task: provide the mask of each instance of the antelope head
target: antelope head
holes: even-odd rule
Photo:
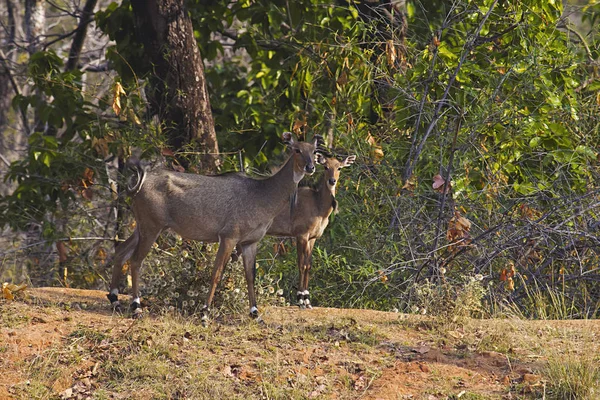
[[[312,142],[301,142],[294,140],[292,132],[284,132],[282,136],[283,141],[293,152],[292,154],[294,166],[294,180],[296,183],[300,181],[305,174],[312,175],[315,171],[315,167],[314,160],[318,150],[318,146],[322,139],[317,134]]]
[[[341,161],[334,157],[326,157],[319,153],[317,156],[317,163],[322,164],[325,170],[325,174],[324,178],[326,182],[327,186],[334,195],[337,182],[339,178],[341,169],[349,166],[355,162],[356,156],[352,155]]]

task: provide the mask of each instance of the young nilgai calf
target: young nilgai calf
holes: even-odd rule
[[[276,216],[286,209],[290,213],[290,201],[295,198],[298,184],[305,174],[313,174],[315,170],[314,159],[317,149],[317,137],[313,143],[295,141],[290,132],[284,132],[283,140],[292,150],[292,154],[278,172],[266,179],[258,180],[239,174],[230,174],[207,176],[169,171],[147,172],[137,164],[135,180],[128,188],[133,197],[133,211],[137,225],[134,232],[116,251],[110,292],[107,296],[114,308],[121,308],[118,299],[118,286],[121,279],[123,265],[129,258],[132,281],[132,298],[131,309],[135,317],[141,313],[139,285],[139,276],[142,262],[161,232],[168,227],[184,238],[208,242],[219,242],[219,247],[214,264],[208,297],[202,312],[202,320],[207,321],[209,309],[226,263],[237,244],[241,250],[248,290],[251,317],[258,318],[254,288],[256,251],[258,241],[263,238]]]
[[[329,217],[337,208],[337,203],[335,198],[336,186],[342,168],[350,166],[357,156],[351,155],[342,162],[333,157],[327,157],[317,154],[317,162],[325,167],[325,172],[317,189],[302,187],[298,188],[297,202],[291,213],[283,211],[277,215],[267,233],[272,236],[295,237],[297,242],[297,264],[299,272],[299,284],[297,294],[297,300],[300,307],[312,308],[308,289],[309,273],[312,263],[312,254],[315,241],[322,236],[329,221]]]

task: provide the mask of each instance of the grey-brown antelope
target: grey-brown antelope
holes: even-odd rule
[[[297,201],[292,213],[283,211],[276,216],[267,234],[272,236],[295,237],[297,242],[297,264],[299,272],[299,283],[297,293],[297,300],[300,307],[312,308],[308,288],[309,274],[312,264],[312,254],[315,241],[322,236],[328,224],[331,213],[337,210],[337,202],[335,198],[336,188],[341,169],[350,166],[357,156],[352,155],[341,161],[333,157],[325,157],[321,154],[317,154],[317,162],[325,167],[325,172],[317,188],[303,187],[298,188]]]
[[[291,132],[284,132],[282,141],[293,151],[284,165],[272,176],[259,180],[235,173],[212,176],[208,176],[170,171],[148,172],[138,164],[134,168],[136,175],[127,189],[133,197],[132,207],[137,225],[132,235],[116,249],[110,292],[107,296],[114,308],[121,308],[118,299],[118,286],[122,277],[122,266],[129,258],[132,281],[132,300],[131,307],[134,317],[141,313],[139,285],[139,275],[143,260],[162,231],[169,228],[184,238],[207,242],[219,242],[219,247],[214,263],[208,296],[202,311],[203,323],[207,320],[210,307],[223,271],[233,249],[237,246],[241,249],[248,292],[251,317],[258,318],[254,286],[257,244],[264,236],[278,214],[290,210],[290,201],[295,198],[299,181],[307,174],[311,175],[315,170],[314,159],[317,152],[318,136],[313,143],[295,141]]]

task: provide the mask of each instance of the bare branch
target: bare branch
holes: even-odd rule
[[[87,26],[93,19],[93,11],[98,0],[87,0],[81,15],[81,18],[75,34],[69,54],[69,58],[65,67],[65,71],[70,71],[76,68],[78,63],[81,52],[87,31]]]

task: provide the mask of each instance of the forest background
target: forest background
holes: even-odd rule
[[[143,157],[175,170],[206,173],[240,171],[262,177],[286,157],[279,135],[288,129],[304,140],[320,133],[337,157],[357,154],[356,164],[342,171],[337,197],[340,209],[315,247],[310,288],[314,305],[370,308],[435,314],[462,307],[471,315],[490,315],[507,311],[531,318],[596,318],[600,310],[598,145],[600,140],[600,3],[594,1],[500,0],[344,1],[311,0],[281,1],[122,0],[119,4],[100,0],[3,0],[0,9],[0,173],[3,179],[0,201],[0,279],[11,283],[106,289],[114,247],[133,230],[129,199],[123,194],[127,176],[125,161],[139,148]],[[190,242],[164,234],[146,261],[144,296],[193,313],[205,292],[214,245]],[[258,285],[264,301],[294,302],[297,275],[293,243],[265,237],[258,258]],[[242,273],[234,262],[222,286],[220,302],[245,305]]]

